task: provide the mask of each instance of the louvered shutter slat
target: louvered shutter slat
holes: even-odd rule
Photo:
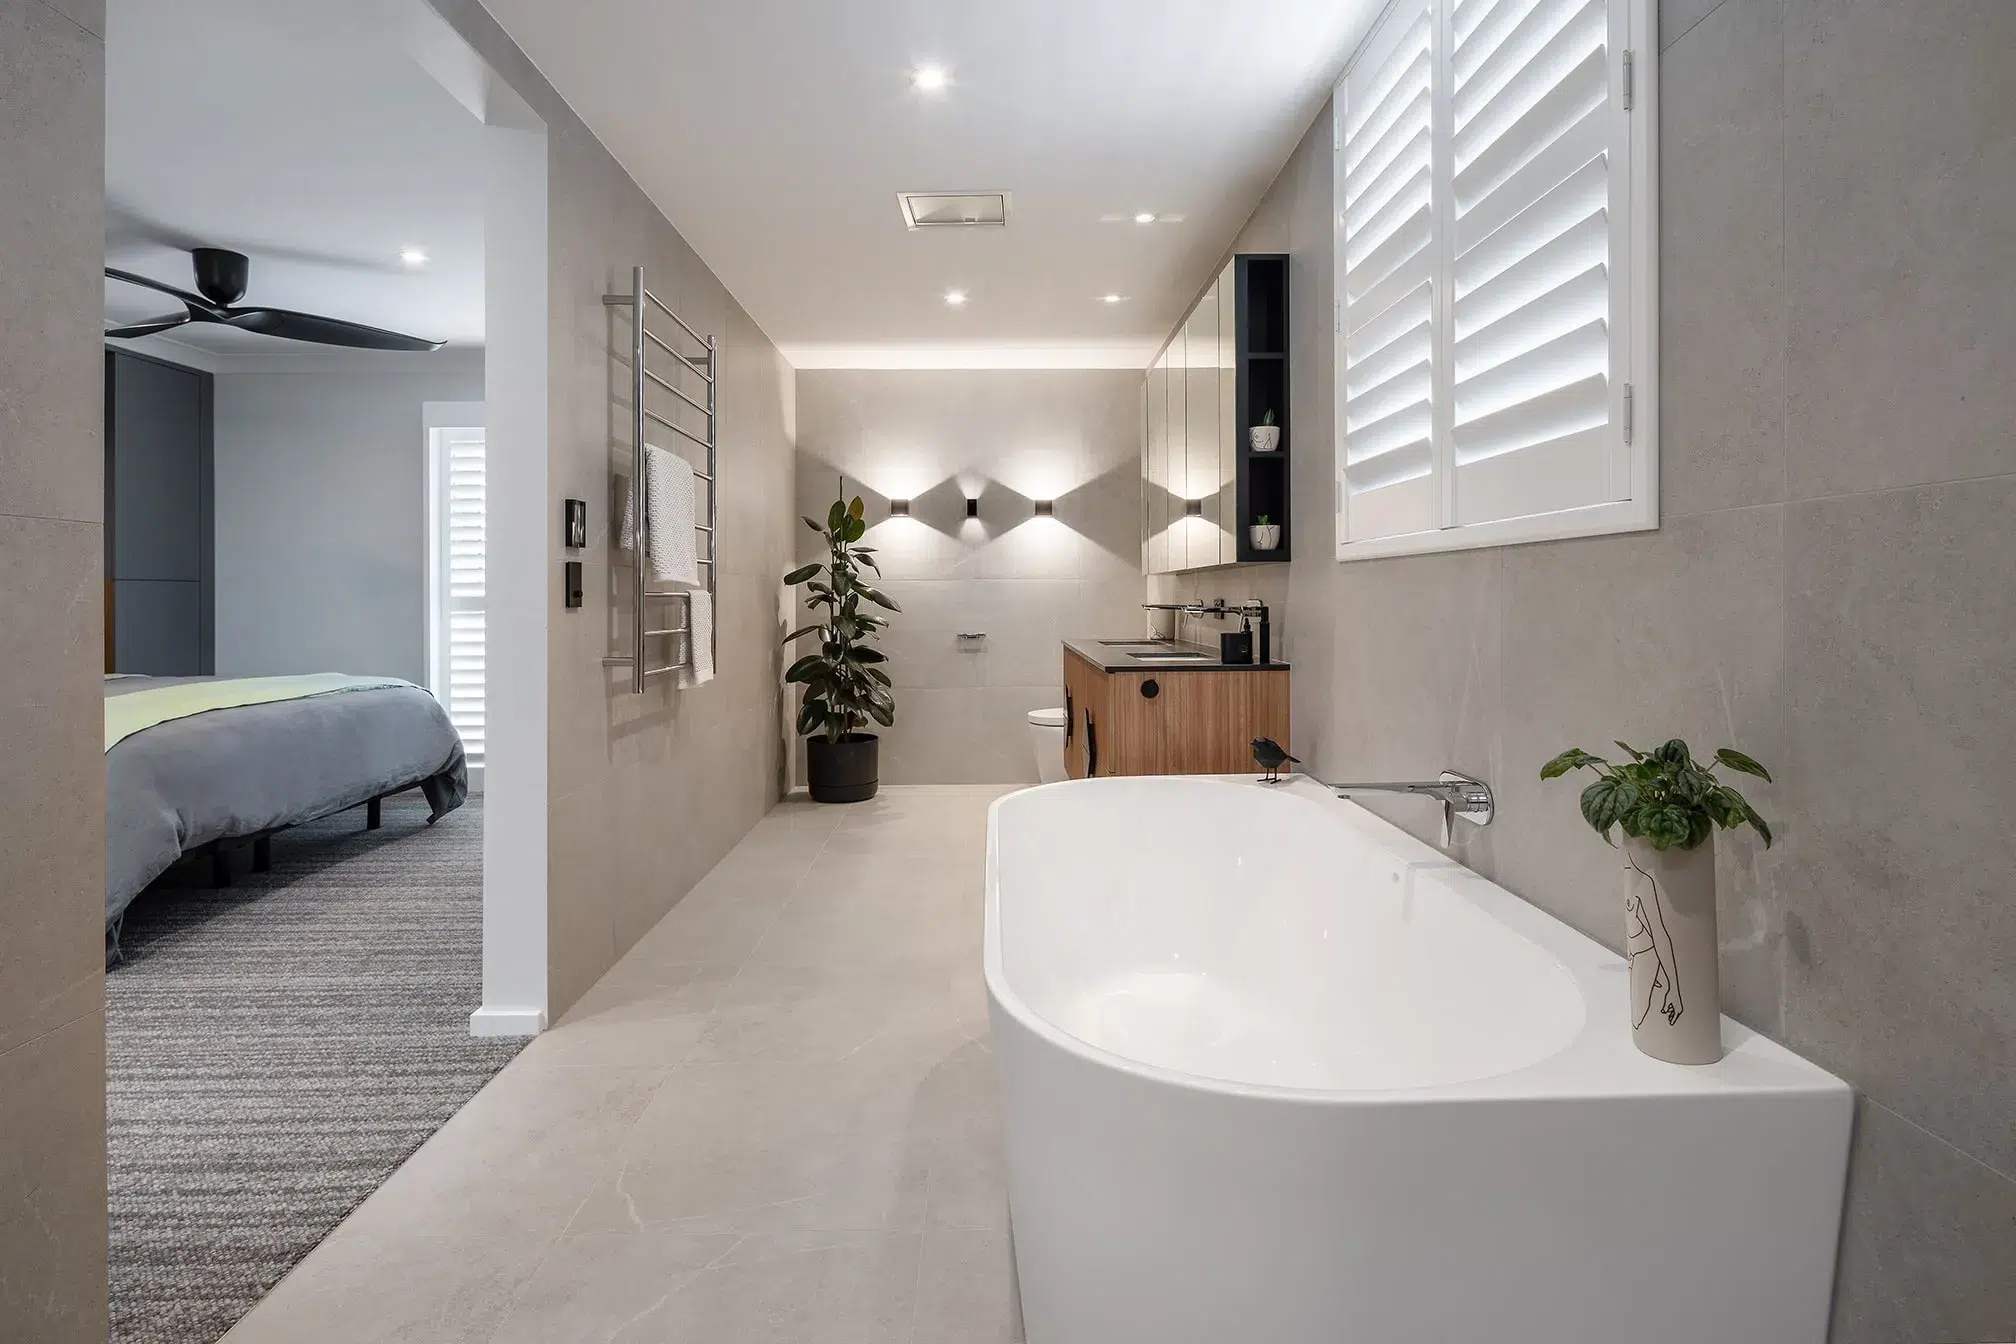
[[[1515,0],[1485,13],[1452,54],[1451,446],[1456,526],[1589,506],[1606,499],[1615,274],[1609,254],[1612,175],[1605,112],[1609,101],[1607,0]]]
[[[1437,527],[1439,510],[1434,483],[1434,355],[1437,309],[1433,166],[1433,6],[1426,0],[1410,0],[1388,16],[1342,87],[1340,130],[1343,309],[1340,313],[1342,364],[1341,534],[1352,541]]]

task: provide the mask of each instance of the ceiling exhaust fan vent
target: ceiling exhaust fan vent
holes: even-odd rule
[[[923,228],[1001,227],[1006,225],[1010,203],[1010,193],[1004,191],[978,192],[898,192],[899,204],[906,227],[913,230]]]

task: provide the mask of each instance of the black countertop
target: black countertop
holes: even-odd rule
[[[1132,639],[1065,639],[1064,647],[1104,672],[1254,671],[1287,670],[1289,665],[1281,660],[1265,663],[1228,663],[1221,661],[1217,649],[1193,644],[1177,644],[1170,641],[1150,641],[1139,637]],[[1158,649],[1167,651],[1203,654],[1200,658],[1159,659],[1154,656]]]

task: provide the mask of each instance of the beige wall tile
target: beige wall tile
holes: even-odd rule
[[[1787,0],[1784,7],[1785,289],[1789,301],[1787,447],[1794,499],[2016,472],[2016,289],[2007,282],[2016,269],[2016,139],[2016,80],[2010,79],[2009,56],[2016,48],[2016,8],[1999,0],[1885,1],[1843,5],[1829,0]]]
[[[862,494],[890,596],[903,607],[884,643],[899,692],[897,724],[883,733],[881,777],[885,783],[1020,782],[1036,778],[1022,710],[1061,702],[1061,640],[1068,635],[1134,634],[1141,626],[1138,373],[1123,371],[807,371],[799,375],[800,446],[796,494],[800,512],[822,517],[843,475],[848,493]],[[818,539],[799,526],[799,558],[819,559]],[[891,497],[911,499],[909,518],[888,517]],[[953,634],[985,631],[984,643],[960,646]],[[969,491],[982,502],[978,520],[963,516]],[[1055,516],[1035,518],[1033,502],[1051,498]]]
[[[60,1344],[100,1344],[107,1330],[104,1062],[104,1019],[101,1007],[0,1056],[0,1318],[8,1338]]]
[[[0,257],[0,309],[10,316],[0,327],[0,513],[99,522],[103,513],[102,363],[103,43],[79,24],[92,17],[102,32],[102,12],[80,2],[52,8],[35,0],[15,0],[0,8]]]
[[[1682,734],[1698,748],[1739,745],[1778,771],[1778,785],[1745,784],[1781,837],[1770,851],[1745,833],[1717,843],[1725,1009],[1823,1062],[1867,1092],[1844,1238],[1835,1339],[1992,1338],[2012,1330],[2006,1208],[2011,1170],[2006,1054],[2016,1019],[2006,968],[2016,949],[2003,762],[2016,751],[2005,669],[2016,664],[2016,566],[2008,536],[2016,321],[2007,286],[2016,140],[2005,134],[2012,87],[1999,66],[2013,12],[1987,3],[1666,0],[1663,81],[1662,529],[1657,533],[1344,566],[1330,558],[1330,395],[1329,358],[1330,287],[1328,119],[1319,118],[1239,241],[1293,253],[1297,535],[1285,596],[1297,750],[1323,774],[1480,763],[1500,796],[1497,823],[1458,851],[1464,860],[1614,948],[1620,933],[1608,854],[1578,819],[1573,783],[1540,784],[1538,763],[1571,743],[1600,751],[1613,736]],[[1157,597],[1233,596],[1238,570],[1156,580]],[[1434,816],[1398,802],[1383,809],[1417,834],[1432,834]]]
[[[1615,855],[1581,822],[1575,781],[1539,781],[1540,765],[1571,745],[1614,756],[1616,737],[1647,749],[1671,737],[1685,737],[1702,756],[1724,745],[1740,748],[1781,772],[1789,767],[1782,695],[1785,619],[1779,584],[1754,577],[1782,572],[1782,518],[1776,509],[1732,510],[1668,522],[1658,531],[1569,545],[1520,548],[1498,553],[1504,566],[1501,710],[1494,706],[1496,787],[1503,801],[1502,823],[1490,827],[1497,878],[1613,948],[1622,945]],[[1765,861],[1745,835],[1718,838],[1722,895],[1743,889],[1769,899],[1754,870]],[[1785,816],[1769,785],[1744,791],[1769,815]]]
[[[1796,821],[1796,862],[1784,876],[1782,899],[1795,953],[1784,967],[1786,1042],[1855,1081],[1877,1101],[2007,1175],[2016,1175],[2016,1078],[2009,1066],[2016,1025],[2016,833],[2008,820],[2016,811],[2016,714],[2010,706],[2011,669],[2016,667],[2016,552],[2007,531],[2016,503],[2016,477],[1797,504],[1786,512],[1786,708],[1790,741],[1781,805]]]
[[[102,651],[101,533],[94,524],[0,516],[0,566],[11,578],[0,590],[0,629],[8,632],[9,655],[0,668],[0,720],[8,746],[8,767],[0,777],[0,912],[0,1051],[103,1005],[104,815],[103,711],[99,685]]]
[[[106,12],[105,0],[41,0],[48,6],[101,40],[105,35]]]
[[[1985,1168],[1940,1139],[1864,1097],[1858,1103],[1848,1191],[1848,1211],[1839,1256],[1833,1344],[1892,1344],[1900,1340],[1998,1340],[2016,1333],[2016,1240],[2008,1232],[2016,1222],[2016,1182]]]
[[[0,312],[0,493],[0,648],[0,733],[8,758],[0,789],[0,1198],[0,1334],[58,1344],[96,1344],[107,1329],[103,979],[103,743],[98,678],[103,665],[101,288],[103,97],[102,9],[86,0],[0,4],[0,256]]]
[[[1662,63],[1660,90],[1660,304],[1664,334],[1659,405],[1663,512],[1668,518],[1710,509],[1780,501],[1786,496],[1784,426],[1786,383],[1782,114],[1784,103],[1783,57],[1778,35],[1779,0],[1730,0],[1715,11]]]

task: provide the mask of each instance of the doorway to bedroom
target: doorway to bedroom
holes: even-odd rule
[[[106,25],[107,1120],[112,1341],[185,1344],[216,1339],[517,1052],[516,1027],[544,1010],[543,824],[543,716],[496,717],[545,678],[544,566],[495,564],[498,546],[543,554],[546,288],[544,127],[420,0],[357,6],[342,0],[109,0]],[[231,70],[229,85],[187,79],[194,68]]]

